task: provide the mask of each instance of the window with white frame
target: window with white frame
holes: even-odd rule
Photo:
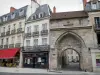
[[[15,38],[13,35],[11,42],[12,40],[12,44],[14,44]]]
[[[6,21],[5,17],[3,17],[3,21]]]
[[[30,46],[30,40],[26,40],[26,46]]]
[[[42,38],[42,45],[47,45],[47,38]]]
[[[15,13],[12,13],[11,18],[14,19],[15,17]]]
[[[18,35],[17,38],[17,43],[21,43],[21,35]]]
[[[28,27],[27,28],[27,33],[31,33],[31,26],[30,26]]]
[[[24,14],[24,10],[22,8],[19,13],[19,16],[22,16]]]
[[[38,45],[38,39],[34,39],[34,45]]]
[[[39,16],[41,19],[43,17],[43,13],[40,13]]]
[[[92,4],[92,9],[97,9],[97,4],[95,3]]]
[[[42,30],[47,30],[47,23],[43,24],[42,25]]]
[[[9,42],[9,38],[6,38],[6,44],[7,46]]]
[[[39,25],[35,25],[34,28],[34,32],[40,31],[39,30]]]

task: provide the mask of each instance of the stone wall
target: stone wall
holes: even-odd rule
[[[98,46],[97,45],[96,35],[93,29],[92,30],[92,26],[89,26],[87,20],[81,19],[85,25],[80,25],[79,19],[71,19],[69,20],[57,20],[51,21],[50,30],[50,44],[51,48],[50,55],[50,69],[57,69],[59,66],[58,60],[59,56],[59,51],[60,51],[66,46],[66,49],[69,48],[75,49],[76,51],[79,50],[80,60],[80,68],[83,70],[92,71],[92,62],[90,49]],[[63,40],[62,44],[63,43],[61,48],[59,50],[60,45],[61,46],[60,42],[57,41],[59,41],[64,39],[64,38],[64,36],[66,40],[67,40],[71,41],[72,40],[66,37],[65,36],[68,34],[71,34],[79,40],[78,43],[79,41],[82,46],[79,48],[77,47],[76,49],[76,46],[72,46],[71,44],[71,47],[67,46],[69,45],[65,45],[67,41],[65,43]],[[69,26],[68,27],[68,22],[69,24],[70,25],[72,26]],[[71,21],[69,22],[66,21]]]

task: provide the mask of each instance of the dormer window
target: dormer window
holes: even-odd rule
[[[43,17],[43,13],[40,13],[39,16],[41,19]]]
[[[1,20],[0,18],[0,22],[1,24]]]
[[[14,19],[15,18],[15,14],[13,13],[12,12],[11,18]]]
[[[95,3],[92,4],[92,9],[97,9],[97,4]]]
[[[38,15],[36,15],[36,18],[38,18]]]
[[[3,17],[3,23],[5,21],[5,17]]]
[[[19,16],[22,16],[24,14],[24,10],[22,8],[19,13]]]
[[[35,16],[33,16],[33,20],[35,20]]]
[[[8,17],[6,15],[5,17],[5,21],[7,21]]]

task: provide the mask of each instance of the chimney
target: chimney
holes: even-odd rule
[[[56,13],[56,7],[54,5],[53,9],[53,13]]]
[[[83,0],[83,6],[84,10],[87,2],[87,0]]]
[[[10,7],[10,12],[12,12],[16,10],[14,7]]]

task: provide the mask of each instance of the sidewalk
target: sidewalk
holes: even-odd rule
[[[0,67],[0,72],[11,73],[37,73],[41,74],[39,73],[44,74],[92,74],[90,75],[94,74],[92,72],[88,72],[76,71],[50,71],[46,69],[39,69],[25,68],[12,68]]]

